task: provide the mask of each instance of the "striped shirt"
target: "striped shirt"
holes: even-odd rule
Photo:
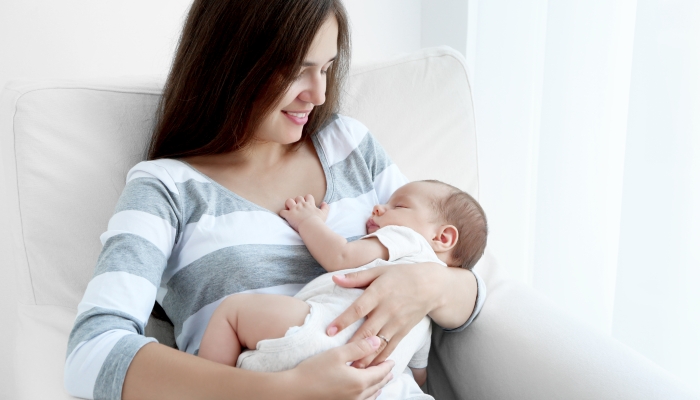
[[[154,301],[158,301],[173,322],[177,347],[195,355],[210,316],[221,301],[230,294],[248,292],[293,295],[307,283],[325,272],[309,253],[298,234],[278,215],[237,195],[181,161],[169,159],[140,162],[128,172],[126,185],[107,228],[100,238],[103,245],[93,276],[78,307],[78,314],[69,339],[65,369],[65,387],[71,395],[85,398],[120,399],[124,377],[131,361],[140,347],[156,339],[143,336]],[[391,194],[407,181],[366,127],[350,117],[338,116],[312,139],[326,178],[327,185],[324,200],[330,207],[327,223],[331,229],[351,241],[366,234],[365,223],[375,204],[386,203]],[[474,313],[465,326],[478,314],[484,297],[483,282],[477,277],[480,289]]]

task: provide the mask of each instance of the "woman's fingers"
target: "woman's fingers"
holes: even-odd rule
[[[373,353],[368,355],[361,359],[354,362],[352,366],[359,368],[364,368],[368,366],[376,365],[386,360],[409,331],[411,327],[406,330],[405,327],[395,321],[382,317],[383,313],[377,313],[376,318],[373,313],[358,330],[350,340],[362,340],[362,336],[358,337],[358,332],[379,332],[375,333],[379,338],[383,337],[382,342],[377,350]]]
[[[398,332],[393,334],[389,340],[389,343],[385,346],[380,348],[379,354],[373,354],[366,356],[363,360],[359,360],[365,365],[370,365],[368,366],[376,365],[385,361],[389,357],[400,342],[409,332]]]
[[[333,276],[333,281],[340,286],[348,288],[359,288],[368,286],[379,276],[386,271],[386,267],[376,267],[370,269],[352,273],[336,275]]]
[[[377,350],[381,344],[381,339],[375,336],[372,336],[365,339],[349,343],[341,347],[342,350],[341,357],[344,362],[351,362],[363,358],[368,355],[377,351]]]
[[[334,348],[304,360],[295,368],[286,372],[292,376],[292,381],[298,383],[299,388],[307,391],[305,398],[314,399],[365,400],[375,398],[376,393],[391,379],[390,374],[395,362],[390,361],[365,369],[358,369],[347,366],[351,362],[376,352],[379,347],[381,340],[375,336]]]
[[[334,319],[328,327],[326,332],[328,336],[333,336],[344,329],[366,316],[377,307],[377,299],[372,290],[366,289],[361,296],[354,301],[343,313]],[[370,336],[374,336],[378,331],[378,327],[376,331],[371,331],[368,329],[358,330],[353,337],[358,338],[366,338]],[[334,281],[338,282],[335,278],[338,276],[334,276]],[[368,326],[364,328],[370,328]]]
[[[380,382],[370,387],[363,392],[363,396],[371,396],[366,398],[368,400],[376,399],[381,393],[381,389],[393,378],[393,373],[387,373]],[[387,362],[368,369],[369,371],[373,368],[389,368],[388,371],[391,371],[391,368],[393,368],[393,362]]]

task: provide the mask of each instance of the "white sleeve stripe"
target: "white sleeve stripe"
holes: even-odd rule
[[[118,310],[131,315],[145,325],[149,317],[153,303],[156,297],[157,288],[147,279],[127,272],[115,271],[117,272],[106,272],[94,277],[89,283],[78,307],[78,315],[90,310],[95,307]]]
[[[88,341],[78,344],[71,354],[67,357],[65,365],[64,385],[67,391],[73,396],[90,399],[93,398],[94,386],[102,366],[115,344],[123,337],[134,332],[123,330],[111,330],[95,337]]]
[[[322,134],[318,136],[320,142],[326,153],[326,157],[329,165],[333,165],[347,158],[358,146],[369,132],[368,128],[359,122],[351,118],[340,116],[336,123],[340,125],[340,129],[325,129]]]
[[[145,239],[161,250],[165,257],[169,258],[175,241],[176,233],[176,229],[172,226],[170,222],[152,214],[146,212],[134,210],[124,210],[113,215],[108,224],[108,230],[99,237],[103,246],[109,238],[122,233],[129,233],[137,235]]]

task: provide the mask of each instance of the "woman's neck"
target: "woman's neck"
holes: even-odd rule
[[[257,174],[265,174],[268,172],[274,171],[285,165],[298,148],[295,144],[281,144],[273,142],[254,141],[245,148],[240,150],[227,153],[212,155],[189,157],[185,160],[193,165],[205,168],[227,169],[231,167],[241,170],[253,171]]]

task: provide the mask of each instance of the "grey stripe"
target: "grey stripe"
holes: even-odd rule
[[[162,304],[175,326],[175,337],[179,335],[184,321],[203,307],[228,295],[242,291],[288,284],[305,284],[326,272],[312,257],[305,246],[267,245],[242,245],[229,247],[207,254],[176,273],[167,284],[168,290]]]
[[[356,148],[349,156],[342,161],[335,163],[330,167],[335,183],[334,192],[329,204],[346,198],[354,198],[373,190],[372,178],[368,172],[365,161]]]
[[[122,233],[109,238],[106,242],[98,259],[94,275],[95,276],[108,272],[127,272],[144,278],[150,281],[156,288],[159,287],[161,278],[167,264],[167,260],[161,250],[149,241],[138,235],[127,233]]]
[[[134,317],[126,313],[117,310],[95,307],[83,313],[78,316],[69,337],[68,346],[66,357],[70,355],[78,344],[91,339],[109,330],[118,329],[128,330],[139,334],[143,334],[145,328]]]
[[[131,210],[145,212],[156,216],[170,222],[173,227],[179,231],[178,220],[176,212],[181,213],[181,208],[178,197],[170,192],[161,181],[155,178],[147,178],[143,177],[131,180],[126,185],[120,197],[115,210],[115,214],[122,211]]]
[[[177,186],[185,201],[185,208],[186,224],[197,222],[200,220],[202,215],[218,216],[227,214],[238,211],[259,211],[263,209],[248,201],[239,197],[227,189],[217,183],[209,183],[190,180],[183,183],[178,183]]]
[[[330,203],[346,198],[354,198],[369,192],[374,189],[373,183],[377,175],[384,171],[392,163],[381,146],[374,139],[371,134],[367,133],[359,145],[344,160],[337,162],[330,167],[335,183],[335,190]]]
[[[377,176],[393,163],[392,162],[383,148],[374,138],[369,132],[363,139],[362,141],[355,150],[360,152],[368,167],[372,175],[371,181],[373,182]]]
[[[93,397],[96,399],[109,399],[120,400],[121,398],[123,384],[127,370],[133,358],[139,349],[145,344],[156,341],[155,339],[133,334],[135,335],[126,335],[117,342],[105,360],[98,374],[93,391]]]

